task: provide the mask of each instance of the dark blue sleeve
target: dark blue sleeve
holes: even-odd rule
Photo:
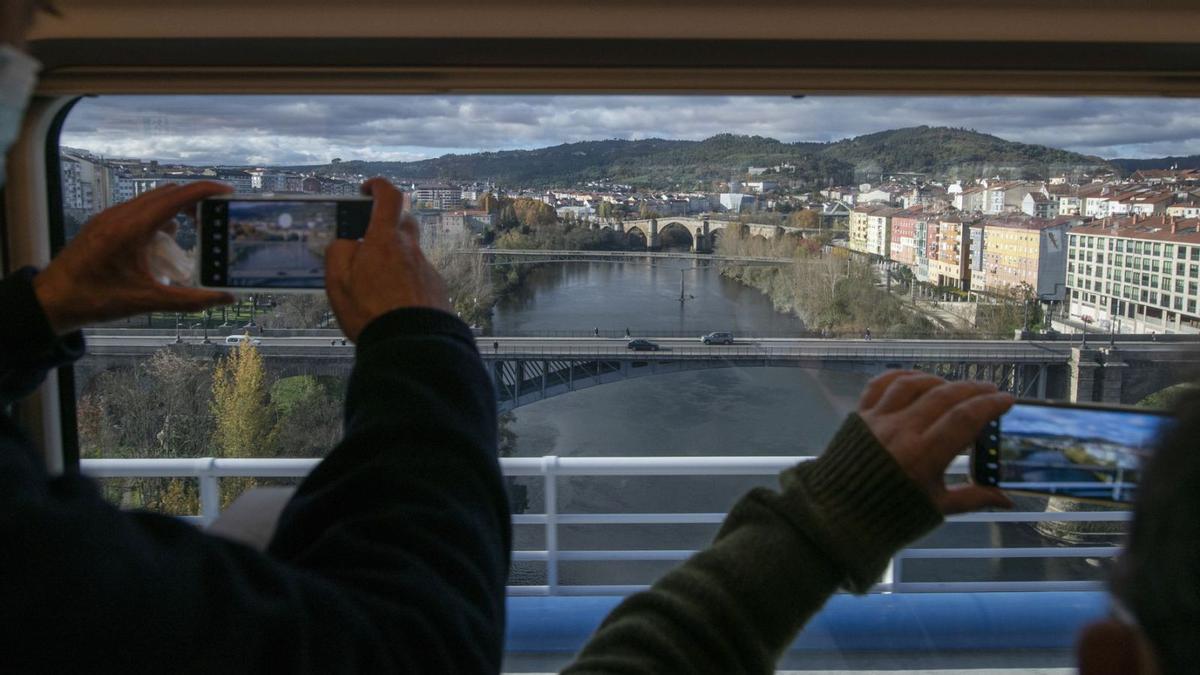
[[[33,291],[32,280],[37,271],[31,267],[27,267],[0,281],[0,310],[4,317],[0,322],[0,407],[4,407],[35,390],[50,369],[72,362],[83,354],[84,342],[81,332],[75,332],[63,337],[57,336],[52,329]]]
[[[468,329],[454,318],[431,310],[399,310],[375,322],[364,332],[348,393],[346,438],[297,490],[267,554],[204,533],[179,519],[154,514],[122,512],[104,501],[92,481],[76,475],[50,478],[7,418],[0,414],[0,618],[0,672],[265,672],[320,673],[361,672],[494,673],[499,671],[504,627],[504,586],[511,543],[508,514],[496,455],[495,402]]]

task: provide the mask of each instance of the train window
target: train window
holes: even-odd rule
[[[81,100],[64,123],[59,151],[64,236],[70,238],[91,215],[166,182],[218,179],[248,193],[355,195],[363,179],[381,174],[411,193],[425,251],[448,281],[455,311],[477,332],[501,408],[503,456],[548,458],[539,465],[506,463],[516,536],[511,594],[619,594],[643,586],[711,539],[722,513],[752,485],[774,485],[776,471],[821,451],[869,377],[887,367],[913,367],[955,378],[988,379],[1022,397],[1163,406],[1200,370],[1185,342],[1198,333],[1196,282],[1184,283],[1184,262],[1200,256],[1200,166],[1177,161],[1200,147],[1193,102],[1110,98],[414,95],[410,96],[105,96]],[[89,355],[75,366],[76,421],[83,469],[101,477],[108,497],[123,506],[154,509],[206,522],[249,486],[297,481],[339,439],[344,382],[354,359],[323,297],[262,291],[207,313],[147,315],[88,329]],[[1064,498],[1020,497],[1014,514],[981,513],[954,519],[895,557],[880,593],[1100,590],[1123,536],[1127,516]],[[572,458],[606,458],[604,476],[570,470]],[[653,456],[675,470],[650,475],[627,458]],[[197,243],[192,219],[181,214],[177,240],[187,249]]]

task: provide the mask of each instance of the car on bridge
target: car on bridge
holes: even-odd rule
[[[248,336],[249,335],[228,335],[223,343],[228,346],[239,346],[248,343],[253,346],[261,346],[262,342],[261,339]]]
[[[661,349],[660,345],[649,340],[639,338],[630,340],[627,344],[627,349],[638,351],[658,351]]]
[[[702,343],[706,345],[717,344],[733,344],[735,340],[731,332],[713,332],[700,337]]]

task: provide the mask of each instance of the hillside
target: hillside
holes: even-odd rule
[[[775,166],[788,163],[796,167],[793,177],[818,185],[876,178],[879,173],[915,172],[962,177],[1001,175],[1019,177],[1106,166],[1103,160],[1047,147],[1009,142],[994,136],[949,128],[914,127],[877,133],[829,143],[800,142],[788,144],[771,138],[723,134],[700,141],[654,139],[586,141],[536,149],[450,155],[414,162],[342,162],[336,169],[371,175],[380,174],[406,179],[489,180],[505,185],[540,187],[575,185],[602,179],[647,188],[711,189],[712,182],[742,175],[748,166]],[[333,172],[331,165],[291,168]]]
[[[1140,159],[1131,159],[1123,158],[1108,160],[1120,170],[1123,175],[1132,173],[1138,170],[1168,169],[1174,167],[1181,169],[1200,169],[1200,155],[1193,155],[1189,156],[1171,156],[1158,158]]]
[[[870,134],[829,144],[823,153],[852,165],[858,175],[876,175],[881,172],[917,172],[957,178],[966,178],[999,175],[1011,177],[1042,177],[1066,171],[1109,167],[1103,159],[1043,146],[1012,142],[990,135],[962,129],[920,126]]]

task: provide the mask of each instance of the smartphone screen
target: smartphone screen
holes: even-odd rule
[[[200,204],[201,237],[200,284],[211,287],[285,289],[319,289],[324,287],[324,250],[336,238],[361,238],[369,221],[372,202],[369,198],[313,199],[232,198],[206,200]]]
[[[1172,421],[1170,414],[1160,411],[1019,401],[1004,415],[986,426],[977,443],[972,460],[972,474],[975,482],[1008,490],[1067,496],[1081,499],[1128,503],[1135,501],[1142,468]]]

